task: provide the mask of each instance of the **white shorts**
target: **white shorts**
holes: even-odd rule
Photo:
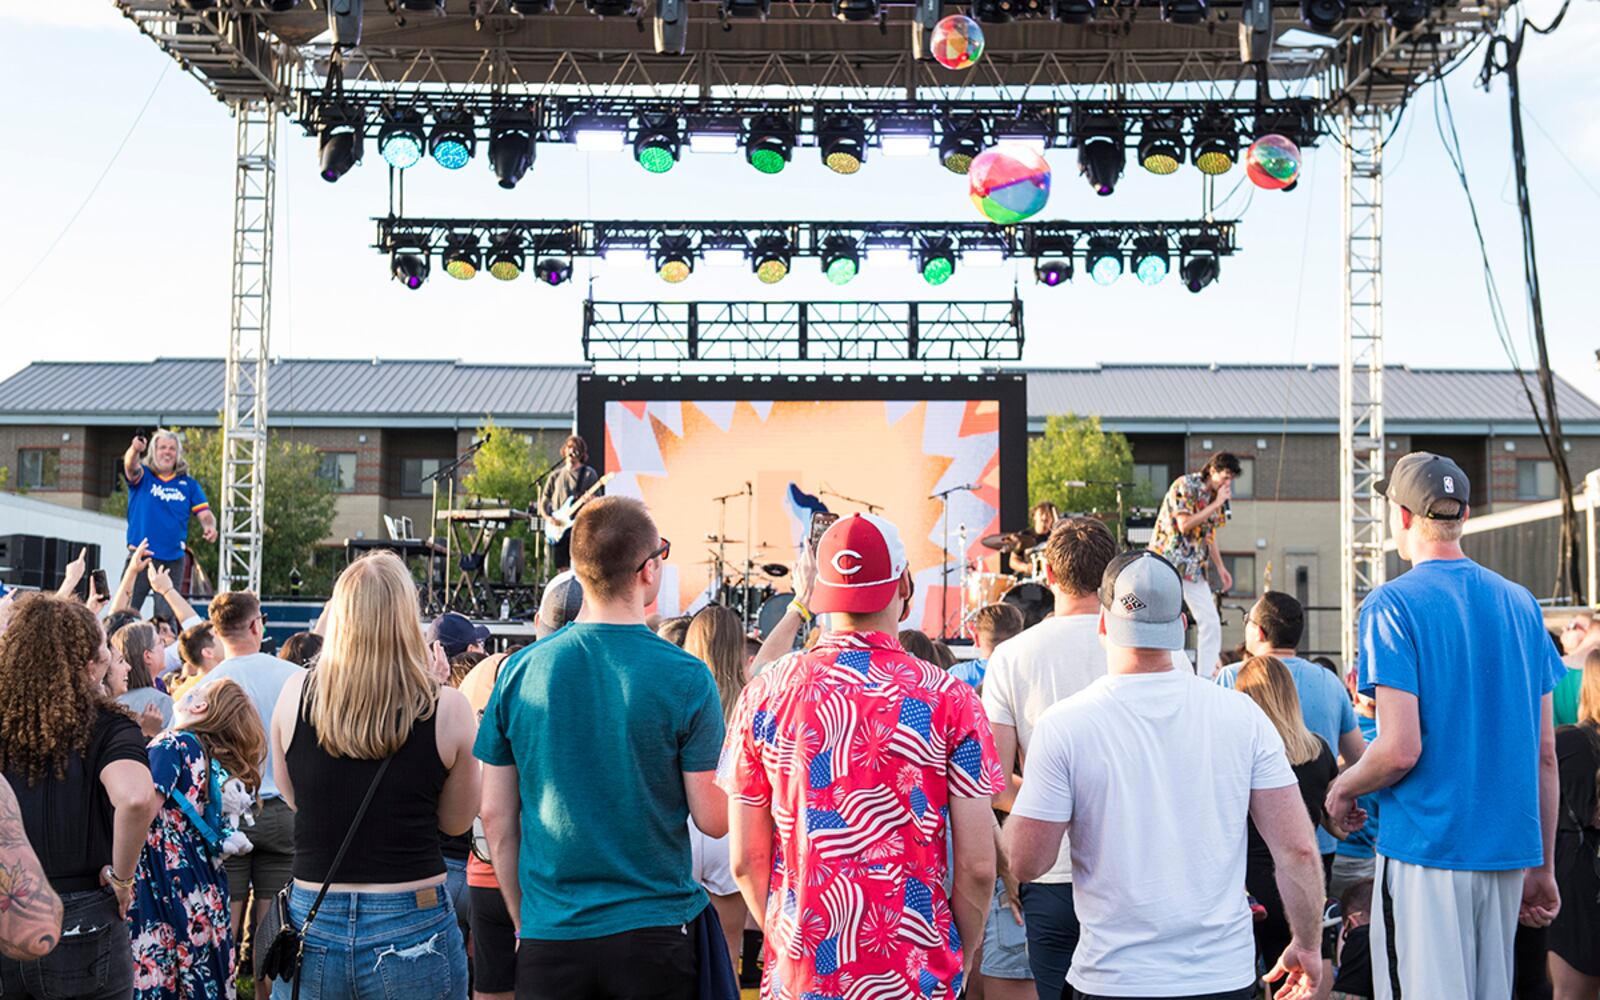
[[[688,825],[692,852],[692,866],[693,876],[710,895],[725,896],[739,894],[739,889],[731,874],[728,837],[712,838],[701,832],[690,818]]]
[[[1513,985],[1512,956],[1524,875],[1522,870],[1479,872],[1437,869],[1398,861],[1377,855],[1370,933],[1375,1000],[1424,1000],[1429,997],[1456,1000],[1499,1000],[1511,996]]]

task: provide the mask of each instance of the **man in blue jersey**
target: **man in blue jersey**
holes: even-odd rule
[[[1399,556],[1414,568],[1366,596],[1359,617],[1359,688],[1377,701],[1378,735],[1363,756],[1331,785],[1326,803],[1329,814],[1348,830],[1362,825],[1356,797],[1376,791],[1383,819],[1377,841],[1371,937],[1377,1000],[1447,997],[1457,1000],[1500,1000],[1512,994],[1513,940],[1517,923],[1547,927],[1561,905],[1552,869],[1558,790],[1551,694],[1563,671],[1531,593],[1466,558],[1460,542],[1471,499],[1470,482],[1457,464],[1442,456],[1418,451],[1404,456],[1375,488],[1390,502],[1390,525]]]
[[[175,582],[182,580],[184,549],[191,516],[199,519],[206,542],[217,540],[217,523],[201,484],[189,476],[179,437],[170,430],[159,430],[147,440],[143,434],[135,435],[124,457],[124,472],[128,486],[128,524],[126,540],[131,550],[145,540],[153,563],[167,569]],[[147,578],[141,573],[134,585],[130,606],[139,610],[150,589]],[[158,594],[153,605],[155,615],[171,615],[165,600]]]

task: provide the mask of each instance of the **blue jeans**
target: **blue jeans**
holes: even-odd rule
[[[468,988],[467,964],[463,939],[443,884],[428,889],[393,893],[329,893],[306,935],[300,975],[302,1000],[322,998],[360,1000],[466,1000]],[[302,924],[316,894],[297,885],[291,889],[290,914],[297,925]],[[281,980],[273,982],[273,1000],[291,1000],[293,983]]]
[[[1080,934],[1080,925],[1075,913],[1071,883],[1025,883],[1020,886],[1020,897],[1024,913],[1029,964],[1032,970],[1039,1000],[1063,1000],[1073,995],[1065,981]]]
[[[467,859],[445,856],[446,874],[445,890],[456,913],[458,926],[465,938],[470,936],[470,923],[471,901],[466,880]]]

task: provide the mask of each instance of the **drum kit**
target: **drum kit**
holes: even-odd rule
[[[1045,568],[1044,543],[1026,549],[1031,572],[1026,576],[982,571],[963,573],[962,592],[962,624],[969,627],[981,608],[994,603],[1006,603],[1015,606],[1022,613],[1026,627],[1031,627],[1049,615],[1053,607],[1053,599],[1048,588]],[[1014,551],[1023,540],[1021,533],[1009,532],[984,536],[979,542],[985,547],[1000,552]]]
[[[766,561],[768,545],[750,546],[744,565],[727,559],[726,547],[732,545],[744,545],[743,541],[716,534],[707,534],[706,541],[716,547],[707,549],[708,557],[690,564],[709,567],[707,592],[712,602],[724,605],[739,615],[747,631],[758,629],[763,638],[781,620],[794,594],[778,588],[787,585],[791,567],[783,563]]]

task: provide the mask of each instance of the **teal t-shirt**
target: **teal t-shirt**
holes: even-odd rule
[[[1555,726],[1570,725],[1577,725],[1578,718],[1579,700],[1583,670],[1581,666],[1577,668],[1569,668],[1553,690],[1553,717]]]
[[[522,938],[540,940],[568,940],[601,937],[637,929],[686,923],[697,917],[709,900],[693,876],[682,773],[715,771],[725,730],[717,688],[705,664],[642,626],[575,623],[514,655],[505,663],[485,711],[473,752],[485,764],[517,767],[521,802],[519,866]]]

